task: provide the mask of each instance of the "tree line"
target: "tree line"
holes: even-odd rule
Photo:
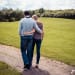
[[[18,10],[8,9],[4,8],[6,9],[0,10],[0,21],[9,22],[14,21],[18,21],[19,20],[24,16],[23,11],[16,9]]]
[[[31,10],[30,12],[31,16],[34,14],[38,15],[40,17],[49,17],[58,18],[62,18],[75,19],[75,9],[71,9],[61,10],[46,10],[42,8],[35,10]],[[9,22],[13,21],[17,21],[24,17],[24,14],[22,10],[16,9],[17,10],[9,9],[5,9],[7,8],[0,10],[0,21]]]
[[[36,13],[35,14],[39,15],[37,16],[46,17],[51,17],[58,18],[62,18],[75,19],[75,9],[71,9],[59,10],[44,10],[43,8],[40,9],[35,11],[31,11]]]

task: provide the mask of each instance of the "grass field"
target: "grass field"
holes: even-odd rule
[[[0,75],[20,75],[20,73],[14,69],[13,69],[9,66],[6,64],[2,62],[0,62]]]
[[[44,26],[44,33],[45,31],[44,39],[42,43],[41,52],[42,55],[48,57],[52,59],[58,60],[71,65],[75,65],[75,20],[67,19],[50,18],[41,18],[39,19],[43,22]],[[3,44],[9,45],[17,47],[21,47],[19,45],[20,39],[19,41],[18,28],[18,22],[9,22],[11,23],[7,22],[0,22],[0,43]]]

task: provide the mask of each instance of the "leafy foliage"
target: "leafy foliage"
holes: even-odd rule
[[[42,17],[51,17],[58,18],[62,18],[75,19],[75,10],[74,9],[60,10],[46,10],[42,8],[35,10],[30,10],[31,17],[33,14],[39,15],[37,16]],[[0,21],[8,22],[9,20],[9,22],[13,21],[17,21],[24,17],[24,15],[23,11],[19,10],[20,9],[15,10],[11,9],[2,9],[4,10],[0,10]]]

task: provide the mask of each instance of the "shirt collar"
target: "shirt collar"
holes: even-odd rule
[[[29,14],[28,16],[24,16],[27,18],[30,18]]]

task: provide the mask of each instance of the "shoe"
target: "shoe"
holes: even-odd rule
[[[27,63],[25,66],[24,64],[24,70],[26,71],[30,69],[30,67]]]
[[[28,69],[26,68],[24,68],[24,71],[28,71]]]
[[[28,70],[25,64],[24,66],[24,71],[27,71]]]
[[[30,65],[28,63],[27,68],[28,69],[30,69]]]
[[[30,69],[30,65],[28,64],[27,63],[24,67],[24,68],[29,69]]]
[[[35,67],[35,68],[39,68],[38,65],[38,63]]]

